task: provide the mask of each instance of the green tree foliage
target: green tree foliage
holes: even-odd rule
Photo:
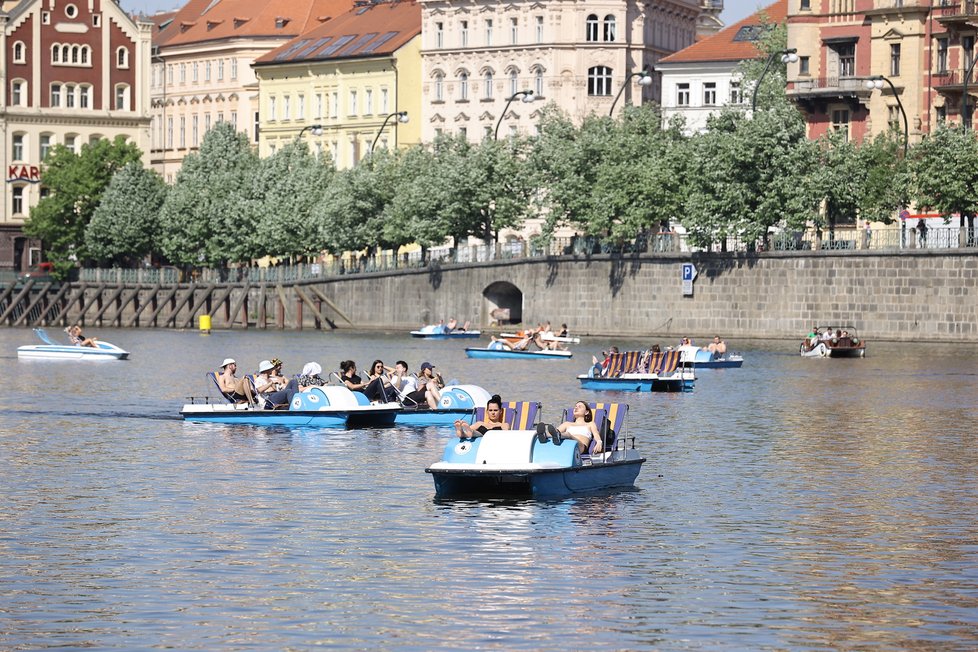
[[[745,60],[738,66],[738,73],[741,78],[741,87],[744,91],[748,106],[755,104],[755,92],[758,112],[773,108],[781,108],[792,105],[784,92],[787,79],[787,64],[781,60],[781,55],[787,47],[787,24],[775,24],[770,22],[766,16],[762,15],[759,38],[754,42],[761,55],[757,58]]]
[[[243,204],[243,223],[255,227],[240,235],[245,236],[247,257],[258,258],[267,255],[282,257],[296,257],[319,254],[323,248],[318,226],[313,216],[314,207],[323,201],[335,172],[330,158],[318,158],[311,154],[305,142],[296,139],[258,163],[252,176],[248,195]]]
[[[85,242],[90,256],[101,263],[120,264],[135,264],[142,258],[152,253],[161,233],[159,221],[159,212],[166,197],[167,187],[161,176],[153,170],[146,169],[138,162],[130,162],[113,176],[85,232]]]
[[[126,142],[125,137],[119,136],[111,141],[104,139],[83,145],[78,155],[64,146],[56,146],[45,159],[40,181],[48,190],[48,195],[33,208],[24,226],[24,232],[31,237],[40,238],[43,242],[48,261],[52,262],[56,273],[62,276],[77,263],[90,258],[85,243],[85,232],[114,174],[128,163],[140,161],[141,152],[135,145]]]
[[[913,197],[920,207],[936,211],[945,216],[946,222],[953,213],[959,213],[964,220],[978,213],[978,140],[973,130],[967,130],[943,125],[912,149],[910,166],[913,176]]]
[[[246,135],[235,131],[229,122],[221,122],[206,133],[199,152],[187,155],[162,208],[160,217],[163,233],[160,250],[170,260],[179,264],[219,266],[231,261],[247,261],[254,252],[253,239],[248,235],[255,230],[254,215],[246,210],[252,176],[259,161],[248,142]]]

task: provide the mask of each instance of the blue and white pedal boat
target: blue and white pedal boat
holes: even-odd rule
[[[572,352],[567,350],[537,350],[533,351],[509,349],[499,342],[493,342],[487,348],[467,347],[465,351],[467,357],[475,359],[546,359],[553,360],[568,359],[572,357]]]
[[[47,334],[45,330],[40,328],[35,328],[34,332],[45,344],[20,346],[17,350],[18,358],[27,359],[70,360],[89,360],[98,361],[127,359],[131,353],[111,343],[99,340],[95,342],[97,346],[93,347],[70,344],[64,344],[53,341]]]
[[[397,414],[395,421],[396,425],[420,427],[435,426],[452,426],[456,420],[463,419],[470,423],[474,421],[475,412],[477,408],[484,408],[491,396],[484,388],[474,385],[450,385],[441,390],[441,400],[437,408],[431,409],[427,405],[414,407],[406,406]]]
[[[691,391],[694,387],[696,378],[693,366],[680,362],[681,354],[677,351],[656,352],[648,351],[629,351],[610,355],[607,366],[596,364],[586,373],[577,376],[582,389],[644,392],[674,392]]]
[[[394,425],[397,415],[403,409],[399,403],[372,403],[360,392],[354,392],[345,387],[333,386],[323,386],[295,394],[288,408],[279,410],[261,409],[243,404],[225,403],[221,404],[192,402],[184,405],[180,415],[187,421],[241,425],[310,427],[323,428],[389,427]]]
[[[715,357],[710,351],[701,349],[697,347],[687,347],[685,346],[678,349],[682,354],[682,363],[687,365],[692,364],[695,368],[700,369],[739,368],[743,365],[743,357],[736,354],[725,354],[719,357]]]
[[[629,448],[626,436],[615,436],[606,453],[581,455],[577,442],[568,438],[558,444],[551,440],[540,442],[535,430],[502,430],[489,432],[475,439],[452,439],[445,447],[442,460],[429,466],[425,471],[433,476],[436,498],[462,498],[474,496],[519,496],[544,499],[561,498],[577,494],[633,488],[645,460],[634,447],[634,438]]]
[[[481,331],[477,330],[464,330],[456,329],[449,331],[444,325],[427,325],[418,330],[410,331],[411,337],[436,340],[451,339],[478,339],[481,335]]]

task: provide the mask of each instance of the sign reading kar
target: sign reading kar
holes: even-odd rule
[[[7,183],[18,182],[38,183],[41,181],[40,174],[40,170],[39,166],[17,165],[8,165]]]

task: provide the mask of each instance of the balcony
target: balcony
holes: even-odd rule
[[[950,30],[978,26],[978,0],[962,0],[958,2],[953,2],[946,0],[936,1],[933,10],[938,22]]]
[[[935,72],[932,77],[935,90],[946,95],[955,93],[960,94],[963,90],[963,79],[966,72],[966,68],[961,70],[947,70]],[[976,69],[968,79],[968,87],[978,92],[978,69]]]
[[[876,0],[873,4],[873,8],[865,12],[866,16],[917,13],[926,13],[930,11],[932,2],[931,0]]]
[[[871,93],[863,86],[864,78],[836,77],[802,78],[793,80],[792,87],[786,92],[797,100],[806,99],[814,100],[819,99],[856,99],[862,101],[868,98]]]

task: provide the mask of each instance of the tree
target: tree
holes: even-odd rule
[[[26,235],[43,240],[47,260],[52,263],[56,274],[63,276],[76,264],[90,257],[85,242],[85,232],[114,174],[128,163],[140,161],[142,154],[134,144],[126,142],[125,136],[118,136],[112,141],[104,139],[83,145],[79,155],[61,145],[55,147],[45,160],[40,181],[49,192],[32,210],[23,228]]]
[[[167,187],[161,176],[153,170],[146,169],[139,162],[130,162],[113,176],[85,232],[85,242],[91,257],[101,262],[131,264],[155,251],[154,247],[160,236],[159,211],[165,199]]]
[[[253,239],[250,235],[256,227],[245,207],[253,173],[259,162],[245,134],[237,132],[230,123],[221,122],[206,133],[199,152],[187,155],[161,210],[160,220],[163,228],[160,251],[172,261],[180,264],[220,266],[229,261],[247,261],[253,249]]]
[[[920,207],[934,210],[940,213],[947,222],[954,213],[959,213],[961,226],[968,226],[969,244],[973,244],[974,230],[974,217],[978,209],[978,142],[974,131],[943,125],[913,148],[910,165],[912,176],[913,198]]]

